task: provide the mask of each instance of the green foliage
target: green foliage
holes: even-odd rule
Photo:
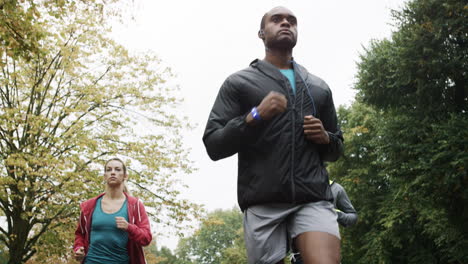
[[[388,113],[374,110],[356,102],[350,109],[340,108],[338,112],[345,132],[346,154],[341,160],[329,166],[330,175],[342,183],[358,211],[359,221],[355,227],[342,229],[342,247],[343,263],[464,263],[467,255],[464,249],[468,244],[465,225],[468,215],[464,205],[468,202],[466,169],[467,161],[468,131],[462,127],[468,127],[468,120],[462,116],[454,114],[447,122],[435,124],[427,124],[425,120],[419,120],[394,112]]]
[[[176,264],[177,262],[177,258],[176,256],[172,254],[171,250],[165,247],[162,247],[157,253],[158,258],[161,259],[156,263],[161,264]]]
[[[244,238],[243,228],[240,228],[238,231],[232,246],[225,248],[222,252],[222,257],[221,264],[243,264],[247,263],[247,255]]]
[[[152,54],[131,54],[109,37],[110,27],[108,20],[113,18],[118,6],[112,1],[45,1],[3,1],[0,5],[0,33],[2,45],[0,52],[0,209],[6,218],[6,228],[0,228],[0,240],[9,250],[9,263],[24,263],[29,259],[36,263],[68,256],[78,216],[78,203],[103,191],[102,178],[102,167],[105,160],[118,155],[127,162],[130,175],[130,191],[144,201],[151,217],[161,231],[166,224],[183,228],[190,218],[199,214],[199,207],[177,197],[182,184],[174,175],[192,172],[191,163],[181,142],[181,130],[189,128],[187,122],[174,114],[178,102],[177,91],[164,83],[172,76],[169,69],[160,67],[158,58]]]
[[[176,250],[177,260],[173,263],[180,264],[243,264],[247,263],[247,253],[244,239],[243,222],[243,215],[237,207],[230,210],[216,210],[209,213],[203,218],[199,228],[195,232],[192,236],[180,240]],[[291,263],[289,257],[285,257],[284,263],[288,264]]]
[[[0,242],[0,264],[7,264],[8,258],[8,254],[7,247],[3,244],[5,243]]]
[[[58,20],[77,19],[71,14],[83,10],[84,5],[87,11],[91,11],[94,15],[94,21],[102,21],[110,14],[115,15],[117,10],[115,4],[120,0],[91,0],[85,1],[63,0],[43,0],[39,1],[31,0],[2,0],[0,3],[0,37],[2,53],[6,53],[8,57],[17,58],[21,58],[30,61],[39,54],[44,56],[47,51],[43,51],[44,46],[42,42],[50,36],[51,30],[45,20]]]
[[[384,200],[389,191],[389,184],[388,179],[382,172],[382,165],[377,161],[378,149],[375,142],[378,138],[375,133],[378,127],[378,122],[380,114],[371,108],[359,103],[354,103],[352,107],[348,109],[341,107],[337,111],[345,139],[345,155],[336,162],[329,164],[328,168],[330,177],[338,182],[346,189],[347,193],[358,212],[359,220],[355,226],[341,229],[342,237],[341,243],[343,259],[343,263],[359,263],[358,261],[366,251],[363,248],[367,241],[362,235],[373,232],[381,232],[377,223],[376,210]],[[368,263],[375,263],[371,261]]]
[[[208,214],[202,221],[200,226],[193,235],[180,241],[176,253],[180,259],[186,261],[185,263],[207,264],[212,263],[214,264],[227,263],[225,264],[246,263],[246,257],[245,248],[243,240],[242,223],[242,214],[237,207],[230,210],[216,210]]]
[[[465,1],[457,0],[419,0],[409,2],[402,11],[394,11],[394,16],[397,21],[398,31],[393,34],[392,39],[374,42],[361,59],[359,66],[358,81],[357,85],[358,95],[363,101],[379,108],[396,108],[428,115],[436,114],[440,112],[467,111],[468,85],[466,81],[468,69],[468,36],[466,25],[468,18],[468,9]]]
[[[338,112],[345,135],[346,152],[344,157],[330,166],[330,174],[342,183],[359,213],[359,221],[355,228],[343,229],[343,263],[468,263],[467,209],[468,199],[468,128],[468,90],[467,86],[468,36],[466,29],[468,22],[468,5],[463,1],[416,0],[408,3],[403,10],[394,12],[398,28],[390,40],[374,41],[360,60],[357,86],[358,100],[348,109],[340,108]]]
[[[178,261],[177,256],[174,255],[169,248],[165,247],[164,246],[159,249],[157,248],[157,244],[155,240],[153,240],[151,244],[147,247],[144,248],[145,255],[146,261],[149,264],[183,264],[179,262]]]

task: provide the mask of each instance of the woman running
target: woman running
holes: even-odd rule
[[[124,264],[142,264],[146,263],[142,247],[150,244],[152,238],[149,220],[143,203],[136,198],[131,196],[127,192],[125,182],[128,177],[125,164],[119,158],[113,158],[106,162],[104,168],[104,178],[106,185],[106,192],[97,196],[80,204],[80,219],[75,233],[74,254],[74,258],[80,261],[84,264],[101,264],[105,263]]]

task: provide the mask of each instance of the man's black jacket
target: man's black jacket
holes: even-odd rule
[[[294,95],[288,80],[274,65],[262,60],[255,60],[246,68],[228,77],[220,89],[207,123],[203,138],[208,154],[212,160],[218,160],[238,153],[238,203],[243,211],[251,205],[271,203],[287,203],[298,204],[323,200],[334,200],[329,186],[328,175],[323,162],[337,160],[342,152],[342,134],[337,125],[337,119],[331,91],[323,80],[307,72],[307,70],[293,62],[296,82],[296,94]],[[284,94],[288,101],[287,110],[268,121],[262,121],[254,126],[248,126],[244,120],[254,106],[258,106],[262,100],[271,90]],[[305,115],[313,115],[321,120],[325,129],[329,133],[330,143],[326,145],[319,145],[309,142],[305,137],[303,131],[303,121]]]

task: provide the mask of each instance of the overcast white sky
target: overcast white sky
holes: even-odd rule
[[[297,62],[303,65],[312,73],[324,79],[331,88],[336,106],[351,103],[354,97],[353,84],[359,55],[372,39],[381,39],[390,36],[393,22],[389,9],[400,9],[406,0],[323,0],[293,1],[279,0],[231,1],[209,0],[173,0],[169,1],[151,0],[136,0],[134,8],[135,21],[127,23],[124,27],[116,30],[117,40],[133,51],[153,50],[177,75],[172,82],[180,86],[185,102],[180,110],[182,115],[188,116],[196,128],[185,136],[185,144],[191,151],[191,158],[199,170],[183,179],[189,187],[182,195],[196,203],[204,204],[207,210],[232,208],[236,204],[237,156],[215,162],[211,161],[207,155],[201,139],[208,116],[219,88],[227,76],[248,66],[251,61],[264,56],[263,43],[256,37],[262,15],[271,8],[279,5],[285,6],[294,12],[298,19],[298,42],[293,54]],[[158,243],[175,249],[176,239],[158,239]]]

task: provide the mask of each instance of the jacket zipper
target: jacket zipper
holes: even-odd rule
[[[292,117],[292,142],[291,147],[292,145],[291,154],[291,180],[292,198],[292,203],[295,204],[295,192],[294,171],[295,165],[294,167],[295,153],[295,110],[295,104],[292,113],[291,111]]]
[[[288,96],[291,101],[292,110],[291,111],[292,119],[291,117],[292,123],[292,129],[291,156],[291,169],[290,175],[291,187],[291,191],[292,203],[295,204],[295,185],[294,180],[295,172],[294,174],[295,162],[295,116],[296,98],[297,100],[296,95],[293,94],[292,93],[292,89],[291,84],[290,84],[288,79],[284,78],[282,84],[286,86],[286,90],[288,95],[292,94],[292,95]],[[293,70],[295,70],[294,66],[293,65]]]
[[[298,93],[298,87],[296,84],[296,94],[293,96],[294,100],[292,103],[293,106],[291,114],[292,116],[292,134],[291,155],[291,181],[292,199],[292,203],[295,204],[295,180],[294,182],[295,174],[294,172],[295,168],[295,118],[295,113],[296,101],[297,97],[296,96]],[[292,63],[293,67],[293,71],[294,75],[296,73],[296,69],[294,63]],[[292,91],[292,87],[290,87],[291,92]]]
[[[294,116],[295,110],[296,97],[295,95],[291,96],[289,91],[292,91],[292,86],[291,88],[289,82],[290,81],[285,78],[282,82],[276,78],[271,77],[271,76],[263,71],[259,68],[257,68],[258,70],[275,81],[281,86],[286,85],[286,94],[291,102],[292,108],[291,115],[292,113],[292,134],[291,155],[291,171],[290,175],[291,179],[292,202],[294,205],[295,201],[295,197],[294,168],[294,163],[295,154],[294,156],[295,142],[295,114]],[[295,63],[293,63],[293,68],[295,74],[296,70]],[[287,83],[284,82],[286,81]],[[290,89],[287,88],[289,87]]]
[[[292,94],[292,88],[290,84],[288,79],[284,78],[282,84],[286,86],[286,90],[288,97],[288,98],[291,102],[292,110],[291,108],[292,122],[292,129],[291,156],[291,169],[290,176],[291,186],[291,190],[292,204],[295,204],[295,183],[294,181],[295,175],[294,171],[295,165],[295,116],[296,98],[297,100],[296,95]],[[295,69],[293,65],[293,69],[295,73]]]

